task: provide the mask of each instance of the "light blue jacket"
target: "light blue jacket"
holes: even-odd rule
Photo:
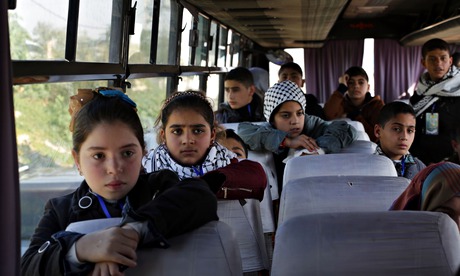
[[[339,152],[342,148],[346,147],[356,140],[357,136],[357,132],[355,128],[350,125],[345,121],[327,121],[315,116],[306,116],[302,133],[315,139],[317,144],[327,153],[334,153]],[[251,150],[267,150],[278,154],[284,150],[279,147],[283,140],[287,135],[289,133],[273,128],[270,123],[254,124],[247,122],[241,122],[238,127],[238,134],[244,141],[248,145]]]

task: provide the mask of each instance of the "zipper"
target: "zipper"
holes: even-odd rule
[[[242,188],[233,188],[223,187],[221,188],[224,192],[224,199],[228,198],[227,197],[227,191],[232,191],[237,190],[249,192],[252,192],[252,189]]]

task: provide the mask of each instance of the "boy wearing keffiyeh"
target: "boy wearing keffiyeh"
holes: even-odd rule
[[[426,68],[426,72],[422,74],[416,86],[416,90],[410,100],[415,110],[417,119],[416,134],[411,150],[412,153],[417,156],[426,164],[438,162],[453,154],[450,141],[450,135],[456,126],[454,124],[460,120],[460,71],[456,66],[452,66],[452,58],[450,54],[449,46],[444,40],[438,39],[431,39],[422,46],[422,58],[421,63]]]

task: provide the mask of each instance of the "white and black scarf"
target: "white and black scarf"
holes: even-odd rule
[[[177,173],[180,179],[198,177],[210,171],[229,165],[231,161],[231,159],[236,158],[236,154],[216,142],[211,146],[205,159],[202,163],[194,166],[184,166],[180,164],[172,158],[165,144],[159,145],[156,149],[152,150],[144,157],[143,164],[147,172],[157,171],[163,169],[168,169]]]
[[[413,105],[417,117],[421,114],[429,107],[434,103],[439,100],[439,97],[460,97],[460,71],[456,66],[452,66],[448,73],[444,76],[442,80],[438,82],[433,81],[428,79],[427,73],[422,74],[417,85],[417,89],[416,94],[425,96],[422,99]]]

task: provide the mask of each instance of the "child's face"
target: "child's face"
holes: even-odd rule
[[[299,136],[303,130],[305,117],[304,111],[299,103],[295,101],[288,101],[281,104],[280,108],[274,116],[274,120],[273,124],[276,129],[281,130],[288,133],[288,136],[292,138]]]
[[[450,68],[452,64],[452,59],[449,55],[448,51],[443,50],[439,49],[436,49],[431,51],[427,52],[426,56],[421,60],[422,64],[427,70],[431,80],[435,81],[439,81],[447,73]]]
[[[251,102],[255,89],[254,85],[247,87],[242,83],[238,81],[232,80],[226,80],[224,84],[225,90],[226,99],[232,109],[238,109],[247,105]]]
[[[443,212],[450,216],[456,223],[460,231],[460,195],[459,197],[458,195],[453,197],[449,200],[440,206],[440,207],[433,211]]]
[[[295,83],[301,88],[303,87],[304,83],[304,79],[302,79],[302,75],[297,71],[291,68],[284,68],[279,74],[279,78],[278,82],[283,82],[281,81],[289,80]]]
[[[415,133],[415,128],[416,122],[415,118],[412,114],[406,113],[400,113],[390,120],[385,124],[384,128],[377,124],[375,127],[375,134],[378,139],[379,137],[380,145],[383,151],[390,159],[395,160],[400,160],[403,155],[407,154],[412,143],[414,139]]]
[[[210,128],[209,124],[201,114],[191,109],[178,109],[171,113],[164,128],[159,132],[168,149],[171,156],[179,163],[186,166],[191,166],[199,164],[205,156],[215,137],[215,130]]]
[[[347,83],[348,89],[348,96],[352,99],[359,100],[364,98],[369,89],[369,85],[368,82],[365,78],[365,77],[361,76],[357,75],[359,76],[354,76],[349,78]]]
[[[222,145],[236,154],[238,158],[242,159],[246,159],[247,158],[243,145],[235,139],[233,138],[225,138],[218,142]]]
[[[82,144],[79,154],[73,151],[73,155],[75,162],[79,168],[91,190],[108,200],[117,200],[122,198],[133,188],[137,181],[141,170],[141,161],[143,154],[143,150],[137,138],[131,128],[122,122],[118,122],[111,124],[104,123],[97,125]]]

